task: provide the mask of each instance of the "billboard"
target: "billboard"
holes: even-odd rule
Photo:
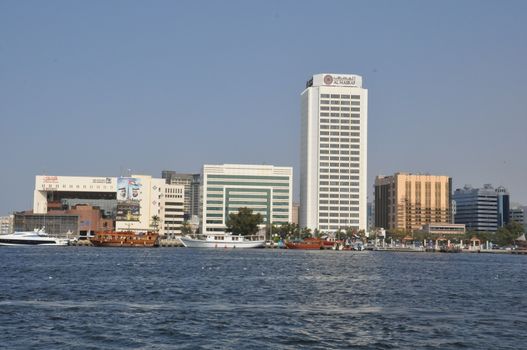
[[[140,221],[140,204],[142,197],[142,187],[141,180],[137,178],[121,177],[117,179],[117,197],[116,220],[119,221]]]

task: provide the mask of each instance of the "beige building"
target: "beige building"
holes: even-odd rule
[[[132,230],[139,231],[152,229],[155,225],[161,236],[172,238],[181,234],[181,225],[184,219],[184,185],[167,184],[165,179],[152,178],[148,175],[133,175],[129,177],[98,177],[76,176],[49,176],[36,176],[35,183],[33,210],[34,214],[45,214],[57,210],[69,210],[80,204],[101,208],[103,218],[113,221],[115,230],[120,231]],[[97,230],[112,229],[109,225],[99,227],[99,221],[90,220],[89,230]],[[158,219],[154,225],[154,217]]]
[[[438,223],[451,223],[451,208],[452,178],[445,176],[401,173],[397,173],[392,176],[377,176],[375,180],[375,226],[391,230],[397,229],[411,231],[419,230],[424,225]]]
[[[9,234],[13,233],[13,229],[14,215],[6,215],[8,216],[4,216],[0,217],[0,234]]]

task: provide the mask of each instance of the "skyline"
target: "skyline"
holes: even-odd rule
[[[7,185],[0,202],[0,215],[31,208],[36,175],[118,176],[128,168],[134,173],[161,177],[161,171],[200,172],[202,164],[265,164],[294,167],[295,200],[299,192],[300,96],[308,79],[316,73],[360,74],[369,93],[368,191],[370,200],[375,176],[406,172],[452,176],[455,189],[470,184],[477,188],[486,183],[505,186],[511,194],[511,201],[527,205],[526,168],[522,156],[526,148],[526,70],[522,62],[527,53],[525,39],[527,28],[522,16],[527,8],[525,2],[483,2],[479,1],[428,3],[405,1],[394,7],[388,2],[359,3],[331,2],[327,4],[282,2],[253,3],[231,2],[225,4],[156,2],[148,5],[138,2],[44,3],[0,2],[0,87],[2,124],[0,139],[4,160],[0,180]]]

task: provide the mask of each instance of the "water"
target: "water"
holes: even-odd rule
[[[525,301],[527,256],[476,254],[453,254],[266,250],[207,250],[164,248],[154,249],[67,247],[1,247],[0,255],[0,348],[13,349],[281,349],[458,349],[520,349],[527,345],[527,305]]]

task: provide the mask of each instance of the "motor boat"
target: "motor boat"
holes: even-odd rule
[[[36,229],[33,231],[23,231],[15,232],[12,234],[0,235],[0,245],[18,246],[27,245],[43,245],[50,246],[48,245],[63,246],[68,245],[69,241],[68,239],[52,237],[47,234],[42,227],[42,229]]]

